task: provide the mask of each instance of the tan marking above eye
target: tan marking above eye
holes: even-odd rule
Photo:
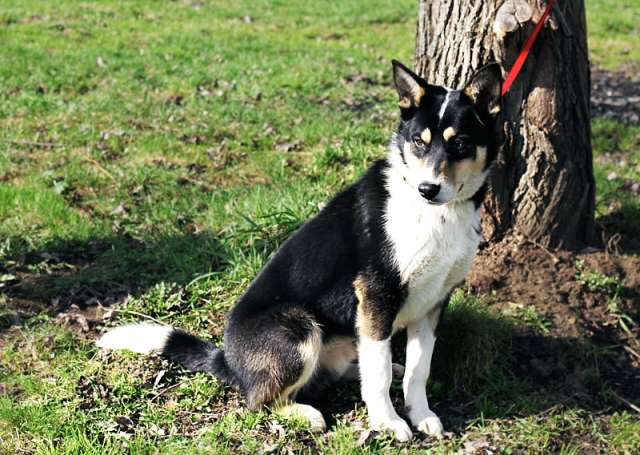
[[[443,138],[446,142],[447,141],[456,135],[456,131],[452,128],[454,127],[447,127],[443,132]]]
[[[430,144],[432,139],[432,137],[431,132],[429,128],[427,128],[423,130],[420,136],[420,137],[425,144]]]

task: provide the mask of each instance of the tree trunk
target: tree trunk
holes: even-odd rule
[[[586,38],[585,8],[582,0],[565,0],[557,3],[546,26],[542,31],[518,78],[503,101],[501,131],[505,139],[500,156],[490,179],[491,189],[484,206],[483,221],[485,239],[495,242],[511,232],[532,241],[547,246],[574,249],[595,243],[594,214],[595,194],[590,137],[590,77]],[[505,74],[511,67],[527,37],[542,14],[545,4],[534,0],[420,0],[416,44],[415,71],[432,83],[458,88],[481,66],[491,61],[500,63]]]

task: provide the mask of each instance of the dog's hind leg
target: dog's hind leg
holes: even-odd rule
[[[324,430],[326,426],[322,414],[313,407],[293,402],[299,391],[310,382],[318,370],[320,353],[322,348],[322,331],[311,315],[300,308],[291,307],[272,311],[230,328],[229,349],[227,353],[230,365],[239,374],[248,407],[255,410],[265,405],[270,406],[274,413],[287,417],[294,416],[307,420],[313,430]]]
[[[303,365],[302,372],[295,383],[286,387],[275,401],[272,408],[275,413],[284,417],[295,417],[307,421],[312,431],[317,431],[321,432],[326,430],[326,423],[322,413],[310,405],[306,404],[297,403],[293,401],[301,388],[308,384],[318,368],[319,359],[322,346],[322,335],[318,326],[314,325],[306,340],[302,343],[298,345],[298,350],[301,361]]]
[[[299,345],[298,350],[302,361],[304,365],[300,376],[294,384],[284,389],[279,397],[275,402],[273,408],[276,414],[286,417],[296,417],[308,422],[312,431],[326,431],[326,426],[325,419],[320,411],[307,404],[303,404],[292,401],[300,390],[302,388],[310,382],[318,367],[319,359],[322,346],[322,336],[319,328],[315,326],[306,341]]]

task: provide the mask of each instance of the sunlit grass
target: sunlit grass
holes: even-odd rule
[[[236,395],[207,375],[189,375],[161,360],[97,352],[89,334],[62,326],[49,307],[103,303],[106,297],[118,302],[117,311],[96,326],[154,318],[220,342],[225,313],[285,238],[341,188],[356,179],[373,160],[382,156],[397,118],[390,76],[390,58],[411,62],[417,6],[414,1],[337,2],[59,1],[11,0],[0,7],[0,313],[0,453],[252,453],[267,448],[334,453],[392,453],[404,450],[383,437],[360,447],[351,420],[364,421],[356,393],[349,402],[356,415],[338,414],[330,436],[310,435],[301,425],[283,423],[266,413],[245,411]],[[614,451],[638,451],[637,420],[630,412],[595,417],[582,410],[560,407],[545,414],[546,396],[510,374],[513,336],[516,328],[540,329],[546,323],[536,314],[497,315],[488,311],[484,301],[458,291],[445,318],[435,356],[430,392],[435,410],[456,399],[478,418],[460,423],[453,412],[442,415],[454,438],[429,444],[435,453],[457,451],[467,440],[484,438],[505,451],[573,451],[588,433]],[[638,179],[638,128],[599,120],[593,122],[595,158],[613,154],[617,159],[596,162],[599,217],[619,209],[638,220],[638,202],[622,190],[627,181]],[[601,1],[587,4],[594,62],[613,68],[629,59],[637,62],[637,9],[625,4],[621,15]],[[10,306],[2,286],[15,280],[23,273],[18,307]],[[20,330],[4,332],[19,317]],[[551,446],[561,439],[567,447]]]

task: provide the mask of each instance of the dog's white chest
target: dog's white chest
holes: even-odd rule
[[[392,192],[388,201],[385,226],[400,273],[402,282],[408,285],[409,294],[394,322],[394,331],[404,327],[409,323],[424,318],[429,311],[442,301],[454,286],[464,279],[471,265],[480,240],[479,227],[479,212],[471,202],[439,206],[429,205],[416,194],[400,192]]]

